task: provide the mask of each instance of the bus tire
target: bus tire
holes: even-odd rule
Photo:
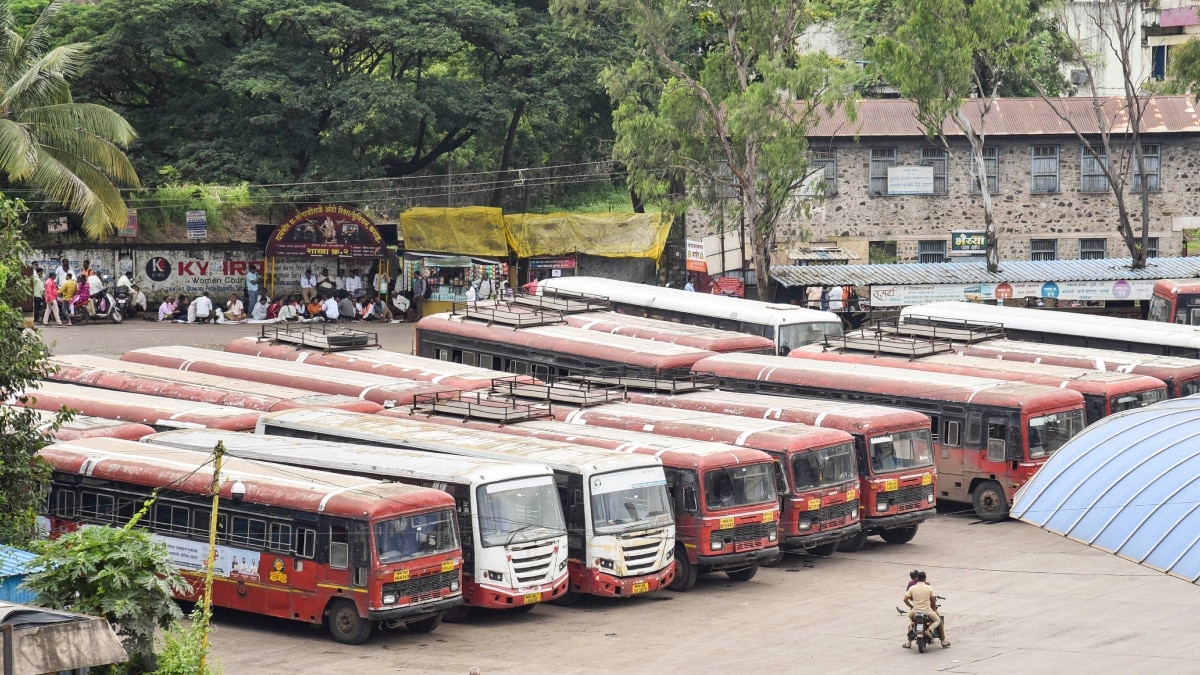
[[[431,633],[439,627],[444,615],[440,612],[431,617],[407,623],[406,627],[410,632],[422,634]]]
[[[1008,518],[1009,508],[1004,491],[1000,484],[995,481],[985,481],[978,484],[972,494],[972,503],[976,516],[986,522],[1000,522]]]
[[[893,544],[905,544],[911,541],[915,536],[918,530],[918,524],[913,526],[888,529],[881,533],[881,537],[888,543]]]
[[[675,553],[675,566],[676,564],[675,576],[672,582],[668,587],[671,590],[677,592],[685,592],[691,590],[696,584],[698,577],[698,569],[688,558],[685,550],[683,546],[677,546]]]
[[[869,535],[866,531],[860,530],[857,534],[850,538],[840,541],[836,549],[838,552],[855,553],[862,549]]]
[[[449,623],[457,623],[465,621],[471,613],[472,607],[464,604],[445,611],[442,616],[442,621]]]
[[[352,601],[345,599],[337,599],[332,602],[328,611],[327,622],[328,629],[334,640],[342,644],[355,645],[360,644],[368,638],[372,629],[372,622],[359,615],[357,607]]]
[[[829,557],[834,553],[838,545],[838,541],[832,543],[824,544],[811,548],[805,550],[810,555],[818,557]]]
[[[759,562],[759,567],[764,568],[772,568],[776,567],[783,562],[785,553],[781,550],[775,557],[763,560]]]
[[[727,577],[732,580],[742,582],[746,582],[752,579],[756,575],[760,565],[755,564],[748,567],[736,570],[726,571]]]
[[[556,599],[549,601],[553,604],[560,606],[573,606],[579,603],[583,597],[582,593],[575,591],[566,591],[563,595]]]

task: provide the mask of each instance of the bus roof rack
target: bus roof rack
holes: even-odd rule
[[[552,325],[563,323],[562,313],[555,311],[539,311],[507,301],[487,301],[477,303],[455,304],[452,309],[452,315],[459,315],[471,320],[484,322],[490,325],[500,325],[518,328]]]
[[[691,373],[687,368],[666,369],[658,372],[628,367],[614,367],[597,369],[577,373],[557,381],[584,382],[628,389],[669,393],[682,393],[713,389],[718,385],[716,378]]]
[[[271,324],[264,324],[261,328],[258,340],[273,343],[280,342],[319,349],[325,352],[360,349],[380,346],[377,333],[347,328],[336,323],[309,323],[282,322]]]
[[[1004,324],[996,322],[984,322],[939,318],[922,315],[905,315],[898,317],[878,320],[876,327],[877,331],[901,335],[918,336],[937,339],[944,339],[967,344],[993,339],[1001,339],[1005,337]]]
[[[585,294],[579,295],[538,295],[527,293],[522,291],[515,294],[512,300],[514,304],[525,306],[537,311],[552,311],[567,314],[611,309],[611,304],[607,298]]]
[[[867,329],[862,329],[840,336],[825,336],[824,351],[859,352],[875,355],[888,354],[907,356],[910,360],[934,354],[953,351],[953,344],[949,339],[941,338],[901,335]]]
[[[526,421],[551,416],[550,405],[523,403],[509,398],[489,396],[487,392],[479,391],[463,391],[452,397],[443,398],[435,394],[420,394],[415,397],[411,409],[412,413],[437,414],[463,418],[465,422],[474,419],[495,422],[502,424]]]
[[[578,381],[561,379],[553,383],[530,382],[511,377],[493,379],[491,391],[499,396],[561,403],[584,407],[627,399],[624,386],[615,386],[587,381]]]

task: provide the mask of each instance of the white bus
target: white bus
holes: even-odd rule
[[[762,336],[772,340],[778,353],[784,355],[792,349],[808,344],[822,342],[826,335],[842,335],[842,323],[835,314],[786,304],[769,303],[725,296],[702,294],[682,290],[593,277],[561,277],[538,282],[537,293],[564,296],[596,296],[608,300],[616,312],[655,319],[714,328]]]
[[[208,453],[220,441],[233,457],[349,474],[441,490],[454,497],[463,549],[463,605],[447,611],[443,618],[449,621],[462,621],[473,607],[528,611],[536,604],[562,597],[567,590],[567,532],[551,469],[545,465],[490,461],[387,448],[241,433],[183,430],[145,436],[143,442]]]
[[[904,323],[928,323],[951,327],[965,323],[981,323],[1002,324],[1007,339],[1043,343],[1196,359],[1200,357],[1200,334],[1195,327],[1150,321],[1046,310],[986,305],[962,302],[939,302],[905,307],[900,314]]]
[[[655,591],[670,585],[675,573],[674,554],[675,528],[662,461],[657,457],[619,453],[548,440],[514,437],[494,432],[329,409],[296,409],[262,416],[256,433],[398,448],[494,460],[549,465],[553,472],[567,526],[569,589],[559,602],[570,604],[582,593],[610,597],[626,597]]]

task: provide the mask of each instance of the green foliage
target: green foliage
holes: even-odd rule
[[[1171,53],[1171,62],[1168,80],[1163,84],[1167,85],[1165,93],[1182,94],[1191,92],[1196,95],[1197,101],[1200,101],[1200,38],[1193,38],[1187,42],[1173,47]]]
[[[71,416],[64,411],[53,415],[49,425],[44,426],[36,410],[17,406],[0,406],[0,542],[23,548],[38,537],[36,518],[44,503],[46,486],[50,473],[50,465],[36,457],[36,452],[50,442],[50,435]],[[38,383],[51,369],[47,362],[48,350],[34,332],[24,329],[24,316],[18,305],[28,299],[33,291],[29,278],[22,276],[23,257],[29,250],[19,224],[24,204],[0,197],[0,401],[15,397],[20,400],[35,396]]]
[[[239,212],[259,210],[258,198],[245,184],[237,186],[167,185],[140,191],[131,195],[129,201],[130,207],[138,210],[138,227],[147,232],[158,231],[169,225],[183,225],[186,220],[186,212],[190,210],[206,210],[211,236],[219,235],[219,227]]]
[[[48,25],[65,1],[55,0],[46,7],[23,37],[17,31],[18,23],[9,4],[0,5],[0,80],[4,89],[0,107],[0,171],[10,182],[27,185],[51,200],[82,216],[83,231],[89,237],[99,239],[111,233],[114,226],[125,222],[125,205],[116,184],[137,185],[137,175],[122,150],[136,137],[132,128],[121,116],[102,106],[74,102],[67,81],[79,72],[87,46],[83,44],[66,44],[51,48]]]
[[[157,658],[157,668],[153,675],[212,675],[217,672],[207,662],[202,669],[201,662],[208,655],[203,646],[206,624],[203,610],[198,606],[191,612],[187,626],[178,624],[164,636],[163,646]]]
[[[529,210],[540,213],[563,212],[590,213],[621,212],[632,212],[633,208],[631,196],[627,186],[604,182],[591,184],[582,189],[561,195],[546,195],[542,198],[530,203]]]
[[[135,668],[152,669],[154,660],[157,629],[170,629],[183,616],[173,599],[173,593],[185,593],[191,589],[169,559],[165,544],[155,541],[149,532],[134,526],[153,502],[153,497],[126,527],[87,527],[61,535],[56,539],[33,542],[31,549],[38,556],[29,566],[38,570],[27,575],[25,586],[37,595],[39,605],[103,617],[119,632]]]

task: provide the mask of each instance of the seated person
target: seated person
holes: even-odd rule
[[[305,305],[305,314],[309,319],[319,317],[322,311],[322,303],[319,297]]]
[[[282,306],[282,300],[277,299],[268,305],[266,318],[269,320],[278,318],[279,312]]]
[[[208,323],[216,319],[211,299],[206,290],[191,303],[188,319],[189,323]]]
[[[174,313],[173,312],[172,320],[178,322],[187,322],[190,315],[190,302],[187,297],[181,294],[178,297]]]
[[[283,321],[295,321],[300,318],[299,305],[293,296],[288,296],[282,304],[281,304],[276,318]]]
[[[342,294],[337,303],[340,318],[344,321],[350,321],[355,320],[359,315],[356,313],[354,305],[348,295]]]
[[[146,311],[148,306],[147,299],[145,295],[137,285],[133,285],[129,302],[126,308],[134,317]]]
[[[224,313],[224,320],[233,322],[245,320],[247,316],[244,309],[244,306],[237,294],[231,294],[227,303]]]
[[[168,296],[160,305],[158,312],[158,321],[173,321],[177,305],[177,300]]]
[[[251,313],[252,318],[257,321],[265,321],[267,318],[267,314],[268,304],[266,296],[260,296]]]

